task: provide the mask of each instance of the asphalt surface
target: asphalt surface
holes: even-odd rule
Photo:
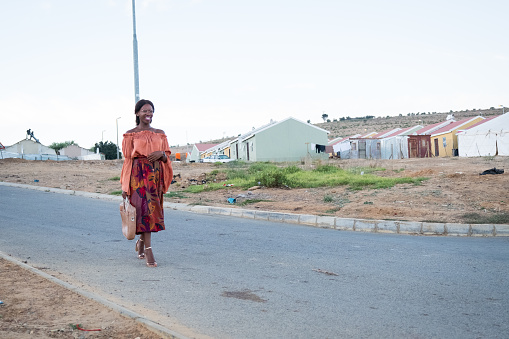
[[[34,267],[61,273],[70,282],[127,308],[140,312],[154,321],[168,328],[176,324],[215,338],[505,338],[509,332],[509,237],[432,237],[351,232],[215,215],[206,215],[165,209],[167,229],[153,236],[153,248],[159,267],[155,269],[145,267],[144,261],[137,259],[134,250],[134,241],[126,241],[120,232],[119,202],[0,186],[0,251],[23,261]]]

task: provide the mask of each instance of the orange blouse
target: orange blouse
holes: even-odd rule
[[[123,134],[122,151],[125,159],[122,168],[120,182],[121,182],[122,190],[126,192],[130,195],[130,179],[133,162],[133,159],[137,157],[145,157],[155,151],[165,151],[168,161],[165,163],[161,160],[161,166],[163,173],[163,187],[164,193],[166,193],[173,179],[173,170],[169,157],[171,153],[168,143],[166,135],[161,133],[156,133],[152,131],[146,130],[132,133],[127,133]]]

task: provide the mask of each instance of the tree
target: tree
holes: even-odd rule
[[[74,145],[79,146],[73,141],[67,141],[63,142],[59,142],[61,143],[54,142],[48,147],[54,149],[58,156],[60,154],[59,151],[64,148],[70,145]]]
[[[98,148],[100,152],[104,154],[106,160],[110,160],[117,159],[117,145],[112,142],[106,141],[108,142],[104,143],[102,141],[100,142],[95,144],[94,149]],[[122,154],[120,153],[118,158],[122,159]]]
[[[322,114],[322,118],[324,121],[325,122],[328,117],[328,114],[324,113]]]

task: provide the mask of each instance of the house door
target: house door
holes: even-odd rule
[[[366,159],[366,141],[359,141],[359,158],[362,159]]]
[[[420,156],[421,158],[430,157],[431,155],[431,149],[430,140],[423,137],[420,141],[421,142],[420,151]]]
[[[439,143],[438,138],[435,138],[434,140],[435,152],[435,156],[438,157],[439,155]]]
[[[250,161],[249,148],[249,142],[246,142],[247,157],[247,161]]]
[[[238,142],[236,145],[236,158],[238,161],[239,157],[239,153]]]
[[[409,152],[409,158],[417,158],[419,153],[418,152],[418,140],[415,138],[409,138],[408,142]]]

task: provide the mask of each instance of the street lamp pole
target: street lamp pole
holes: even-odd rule
[[[134,67],[134,71],[135,93],[135,103],[139,102],[140,97],[139,92],[139,83],[138,62],[138,48],[136,32],[135,8],[135,0],[132,0],[133,23],[133,49]]]
[[[122,118],[120,117],[119,116],[116,120],[116,124],[117,138],[117,145],[116,143],[117,151],[117,159],[119,159],[119,151],[118,136],[118,119]]]

